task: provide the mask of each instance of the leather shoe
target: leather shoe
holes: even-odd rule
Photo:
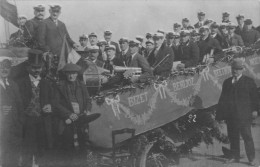
[[[256,162],[254,161],[249,161],[248,165],[251,166],[257,166]]]
[[[239,159],[231,158],[232,159],[228,159],[225,163],[239,163],[240,162]]]

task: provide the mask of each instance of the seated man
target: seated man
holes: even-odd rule
[[[59,82],[57,89],[55,92],[55,100],[54,106],[56,110],[57,114],[61,120],[60,132],[61,136],[60,136],[62,146],[67,149],[78,148],[76,147],[84,148],[85,141],[86,137],[85,129],[87,128],[87,122],[82,121],[83,116],[90,112],[91,108],[91,100],[88,93],[87,87],[81,82],[77,79],[78,73],[81,69],[80,66],[73,64],[66,64],[62,70],[66,76],[65,80]]]
[[[116,55],[116,47],[113,45],[108,45],[107,47],[106,45],[105,52],[106,50],[107,59],[104,64],[103,68],[107,69],[108,70],[112,73],[113,71],[114,66],[124,66],[124,64]]]

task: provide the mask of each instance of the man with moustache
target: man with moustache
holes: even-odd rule
[[[153,40],[148,40],[144,43],[146,44],[146,49],[144,53],[144,57],[147,59],[148,59],[154,48],[154,44]]]
[[[236,19],[238,24],[235,30],[235,33],[241,36],[241,34],[244,33],[242,32],[246,30],[246,27],[244,23],[244,15],[240,14],[236,17]]]
[[[116,48],[116,55],[119,55],[120,53],[120,51],[118,43],[117,43],[113,41],[111,41],[112,36],[112,32],[108,30],[104,32],[104,38],[107,42],[107,45],[114,45]]]
[[[58,19],[61,13],[61,6],[59,5],[51,5],[49,11],[50,15],[51,16],[46,19],[40,22],[39,28],[38,31],[38,36],[39,48],[44,52],[49,52],[49,51],[58,56],[60,56],[60,53],[62,48],[63,40],[66,39],[68,43],[71,47],[77,48],[78,46],[70,37],[66,27],[65,24]]]
[[[119,43],[119,44],[121,51],[119,55],[119,57],[123,62],[125,67],[126,65],[125,66],[126,60],[126,58],[130,56],[131,54],[129,48],[129,42],[128,38],[124,37],[122,38],[120,38]]]
[[[195,30],[196,29],[198,29],[203,26],[204,26],[205,18],[205,13],[203,12],[198,12],[197,16],[199,21],[194,25]]]
[[[236,25],[232,23],[231,23],[227,26],[228,32],[228,36],[226,36],[226,41],[228,42],[228,46],[230,47],[235,46],[239,46],[243,47],[244,45],[244,43],[240,35],[235,34],[235,31]]]
[[[109,70],[112,75],[114,68],[114,66],[124,66],[124,64],[121,59],[117,56],[116,55],[116,47],[113,45],[107,45],[105,49],[107,55],[107,59],[104,64],[103,67],[105,69]]]
[[[96,46],[98,43],[97,34],[93,32],[88,35],[90,44],[90,46]]]
[[[260,40],[260,33],[256,30],[252,28],[252,25],[253,23],[251,19],[246,19],[244,22],[246,28],[244,29],[246,30],[241,33],[241,36],[244,42],[244,45],[247,47],[254,44],[256,42]]]

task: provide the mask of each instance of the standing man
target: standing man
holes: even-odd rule
[[[166,44],[168,47],[172,47],[174,39],[174,33],[172,32],[170,32],[166,34]]]
[[[236,18],[237,20],[238,26],[236,28],[235,33],[241,36],[244,31],[246,31],[246,27],[244,23],[244,15],[239,14]]]
[[[252,27],[252,21],[251,19],[247,19],[244,21],[245,27],[246,25],[246,30],[242,32],[242,34],[241,35],[245,45],[247,47],[253,44],[260,39],[260,34],[256,29],[255,31]]]
[[[25,31],[25,24],[27,20],[27,17],[24,15],[20,15],[19,17],[18,15],[18,20],[17,20],[19,27],[18,31],[15,32],[10,35],[9,44],[15,47],[26,47],[27,39],[26,40],[24,35]]]
[[[38,31],[41,20],[42,22],[45,16],[45,7],[42,5],[38,5],[34,7],[34,18],[33,18],[29,20],[25,23],[25,34],[24,34],[26,38],[32,39],[32,41],[37,43],[36,46],[38,46],[38,41],[37,36],[38,38]]]
[[[226,40],[228,43],[228,47],[236,46],[240,46],[243,47],[244,45],[244,43],[240,35],[235,34],[235,31],[236,25],[232,23],[231,23],[227,26],[228,32],[228,36],[226,36],[227,39]]]
[[[224,12],[222,15],[222,23],[230,23],[231,21],[229,19],[230,14],[228,12]]]
[[[119,45],[121,50],[119,57],[124,63],[126,67],[126,59],[131,56],[131,54],[129,48],[129,42],[128,38],[123,37],[123,39],[122,37],[119,41]]]
[[[97,35],[97,34],[93,32],[88,35],[90,44],[92,46],[96,46],[98,42]]]
[[[147,40],[146,43],[146,49],[144,53],[144,57],[147,59],[148,59],[154,48],[154,44],[153,40]]]
[[[250,166],[256,166],[255,157],[255,151],[253,139],[251,129],[252,118],[257,117],[257,111],[259,110],[257,89],[256,85],[253,79],[243,75],[244,65],[242,59],[234,59],[231,65],[232,73],[232,77],[225,80],[223,84],[222,91],[218,104],[216,116],[216,120],[226,120],[227,126],[228,135],[230,143],[230,148],[232,155],[230,159],[226,162],[232,163],[233,162],[239,162],[240,156],[240,134],[244,141],[247,157],[249,161]]]
[[[180,45],[180,33],[174,33],[174,39],[171,47],[172,51],[173,49],[174,57],[177,56],[178,56],[178,49]]]
[[[188,18],[184,18],[183,20],[182,18],[182,30],[187,30],[189,25],[190,25],[189,20]]]
[[[64,38],[65,37],[71,47],[77,48],[78,46],[70,37],[66,27],[65,24],[58,19],[61,13],[61,7],[58,5],[52,5],[49,10],[50,16],[50,17],[46,19],[41,22],[40,23],[38,35],[39,48],[44,52],[48,52],[49,51],[58,56],[60,56],[61,48],[62,50],[62,45]]]
[[[80,51],[88,51],[88,45],[87,47],[88,42],[88,38],[87,35],[83,34],[79,37],[80,47],[77,49]]]
[[[111,41],[112,36],[112,32],[107,30],[107,31],[104,32],[104,38],[107,42],[108,45],[114,45],[116,48],[116,55],[119,55],[120,53],[120,51],[118,43]]]
[[[174,23],[173,27],[173,31],[176,33],[180,33],[181,29],[181,24],[177,23]]]
[[[205,19],[205,13],[203,12],[198,12],[197,16],[199,21],[194,25],[195,29],[198,29],[204,25]]]
[[[226,40],[224,38],[219,31],[219,25],[217,23],[213,23],[210,27],[211,31],[211,36],[212,38],[217,40],[223,49],[224,48],[228,48],[228,44]]]

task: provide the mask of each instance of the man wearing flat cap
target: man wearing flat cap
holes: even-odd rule
[[[172,51],[173,49],[174,57],[177,56],[178,56],[178,49],[180,45],[180,33],[178,33],[174,32],[173,36],[174,36],[173,42],[171,47]]]
[[[41,5],[38,5],[34,7],[34,18],[33,18],[29,20],[25,23],[26,30],[24,36],[25,34],[26,38],[32,39],[35,43],[36,41],[36,46],[38,46],[38,38],[37,40],[38,34],[38,30],[41,20],[42,22],[45,16],[45,6]]]
[[[223,49],[224,48],[228,48],[228,43],[225,37],[228,35],[224,36],[223,37],[219,31],[219,26],[216,22],[210,25],[212,26],[210,26],[211,32],[211,36],[212,38],[217,40]]]
[[[81,122],[82,117],[86,116],[90,113],[92,105],[91,104],[91,99],[88,92],[86,85],[82,82],[77,79],[78,75],[81,69],[81,67],[75,64],[70,63],[63,66],[62,72],[66,75],[66,79],[59,82],[55,91],[55,102],[54,107],[61,122],[60,127],[60,139],[61,147],[67,149],[72,150],[79,147],[83,149],[85,147],[87,122]]]
[[[119,55],[120,53],[120,51],[118,43],[117,43],[113,41],[111,41],[112,36],[112,32],[108,30],[104,32],[104,38],[107,42],[108,45],[114,45],[116,48],[116,55]]]
[[[61,13],[61,7],[58,5],[50,5],[49,14],[50,12],[50,17],[49,17],[41,22],[38,31],[38,37],[39,47],[43,52],[47,52],[49,51],[58,56],[60,56],[60,53],[62,48],[63,40],[66,39],[68,43],[71,47],[77,48],[78,46],[70,37],[70,36],[64,23],[58,19]]]
[[[236,17],[236,19],[238,24],[236,28],[235,33],[241,36],[242,34],[242,32],[246,30],[246,27],[244,23],[244,17],[245,19],[244,15],[240,14]]]
[[[227,42],[228,42],[228,47],[237,46],[239,46],[243,47],[244,45],[244,43],[241,36],[236,34],[235,35],[235,31],[236,25],[234,23],[230,23],[227,27],[228,31],[228,36],[225,37]]]
[[[178,53],[174,60],[177,61],[181,61],[181,63],[179,66],[182,68],[193,67],[197,65],[199,61],[200,54],[199,52],[199,48],[196,43],[190,40],[190,32],[187,30],[182,30],[180,34],[180,41],[181,43],[178,49]]]
[[[104,64],[103,60],[98,59],[99,55],[100,55],[100,51],[98,46],[90,46],[89,49],[90,54],[88,58],[90,60],[95,63],[98,67],[103,67]]]
[[[124,64],[122,60],[123,59],[121,59],[117,56],[116,55],[116,47],[113,45],[107,45],[105,49],[105,51],[107,55],[107,59],[104,64],[103,67],[105,69],[109,70],[112,75],[114,68],[113,70],[114,66],[124,66]]]
[[[198,12],[197,16],[199,21],[195,24],[194,25],[195,29],[198,29],[204,25],[205,19],[205,13],[203,12]]]
[[[150,32],[146,33],[146,36],[145,36],[147,40],[152,40],[152,33],[148,33]]]
[[[173,31],[177,33],[180,33],[181,29],[181,24],[177,23],[174,23],[173,26]]]
[[[255,166],[255,151],[253,139],[251,131],[251,127],[252,119],[257,117],[257,111],[259,111],[257,88],[254,80],[247,76],[243,75],[244,68],[244,62],[241,58],[237,58],[233,60],[231,66],[232,76],[224,81],[222,88],[222,92],[218,103],[216,115],[216,120],[225,120],[227,124],[227,128],[230,144],[231,156],[227,162],[231,163],[235,162],[239,162],[240,158],[240,134],[244,142],[247,157],[249,161],[249,166]]]
[[[167,77],[170,73],[172,66],[173,61],[174,59],[174,55],[173,51],[170,47],[166,46],[166,43],[164,42],[164,38],[163,34],[159,33],[155,33],[153,36],[154,45],[155,47],[147,60],[152,68],[154,75],[158,75],[160,76]]]
[[[172,32],[168,32],[166,35],[166,45],[169,47],[171,47],[173,43],[174,39],[174,33]]]
[[[245,31],[243,31],[241,35],[245,45],[247,47],[254,44],[256,42],[260,39],[260,33],[256,30],[252,28],[252,25],[253,23],[251,19],[247,19],[244,21],[245,27],[246,25]]]
[[[152,52],[154,48],[154,44],[153,40],[148,40],[144,43],[146,44],[146,49],[144,53],[144,56],[147,60],[148,58]]]
[[[129,39],[125,37],[121,38],[120,37],[119,44],[121,51],[119,55],[119,57],[125,64],[126,62],[126,58],[130,57],[131,55],[129,47]]]
[[[102,39],[98,41],[97,45],[99,48],[100,52],[99,53],[98,60],[105,61],[107,60],[107,55],[105,49],[107,45],[107,42],[103,39]]]
[[[19,157],[21,153],[22,129],[22,118],[21,116],[23,112],[22,108],[23,108],[21,96],[17,84],[13,80],[9,78],[10,71],[12,63],[10,57],[6,57],[3,53],[1,53],[0,62],[0,142],[0,148],[1,146],[0,153],[0,166],[5,167],[12,167],[18,166],[19,162]]]
[[[222,23],[230,23],[231,21],[229,19],[230,14],[228,12],[224,12],[222,15]]]
[[[90,45],[93,46],[97,45],[98,41],[97,36],[97,34],[93,32],[88,35],[89,39]]]
[[[188,18],[183,18],[182,21],[182,29],[180,30],[187,30],[187,29],[190,24],[190,22]]]
[[[49,81],[41,77],[41,73],[43,68],[43,52],[39,50],[31,49],[28,54],[28,63],[26,67],[27,73],[24,77],[20,77],[16,82],[19,88],[20,93],[23,101],[24,118],[23,131],[23,155],[22,153],[23,164],[26,166],[32,164],[33,156],[35,157],[44,147],[46,142],[48,148],[52,148],[54,140],[53,135],[51,119],[52,115],[52,102],[53,96],[51,87]],[[43,140],[47,137],[47,141]],[[37,156],[36,158],[36,164],[37,162]]]

